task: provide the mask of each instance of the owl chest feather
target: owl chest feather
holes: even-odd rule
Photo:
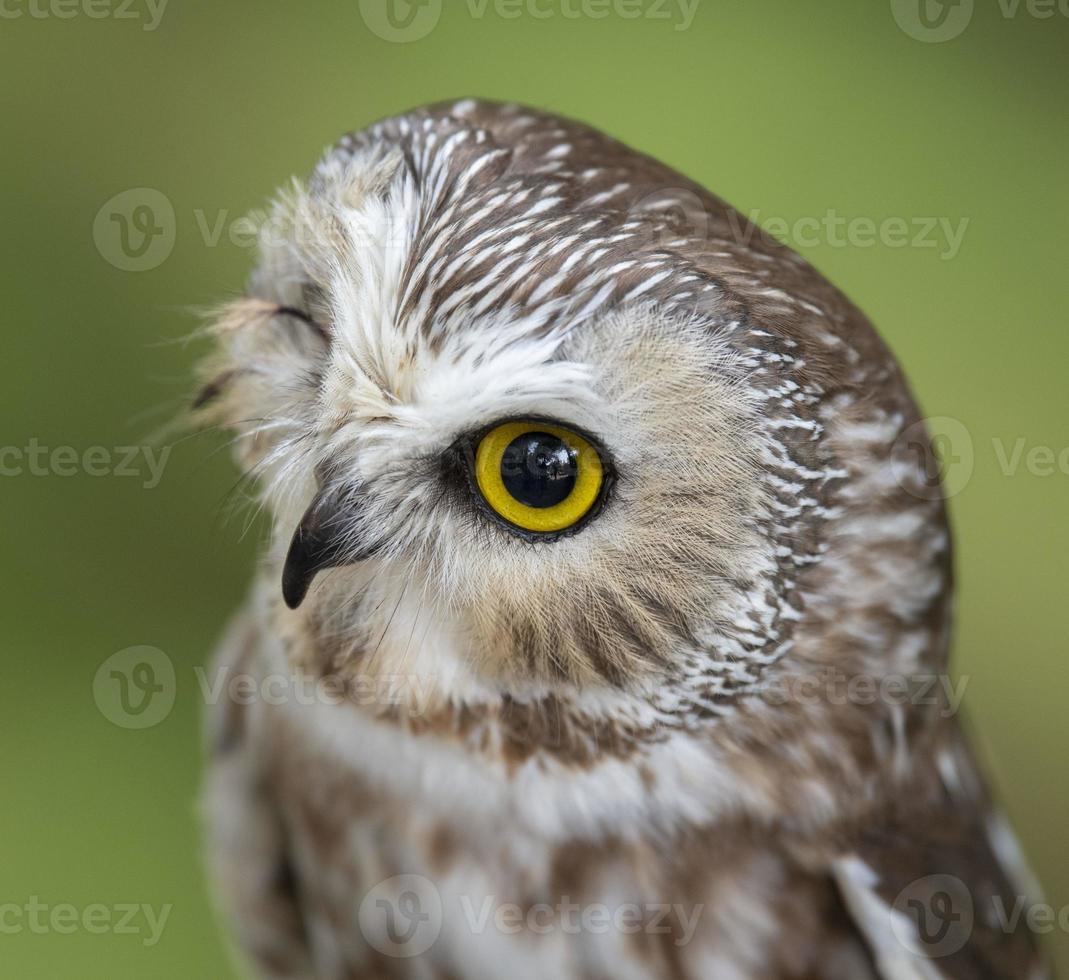
[[[243,729],[249,753],[257,758],[281,826],[282,848],[317,975],[328,977],[632,977],[638,980],[673,976],[784,977],[783,956],[798,964],[841,943],[849,977],[865,977],[850,941],[836,936],[834,903],[823,885],[797,876],[776,849],[728,817],[710,822],[709,790],[695,774],[709,763],[701,747],[684,739],[580,761],[573,753],[498,751],[519,737],[497,718],[474,721],[464,730],[435,730],[424,718],[380,717],[342,700],[281,697],[249,706]],[[282,649],[267,641],[239,667],[264,679],[283,669]]]
[[[327,753],[285,766],[274,776],[300,887],[302,915],[322,976],[359,976],[374,963],[384,976],[638,978],[787,976],[784,958],[796,966],[820,950],[821,964],[839,942],[854,979],[867,976],[849,940],[835,936],[836,907],[824,886],[795,876],[775,849],[763,846],[738,827],[692,828],[668,837],[653,833],[622,838],[607,830],[598,836],[571,835],[564,826],[552,837],[538,832],[515,811],[506,792],[474,800],[483,818],[476,823],[432,796],[385,786],[373,772],[339,772]]]

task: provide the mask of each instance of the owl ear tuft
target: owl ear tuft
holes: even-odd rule
[[[357,209],[370,197],[384,195],[404,160],[404,155],[400,148],[394,148],[380,158],[369,160],[367,166],[352,168],[341,188],[339,199],[342,206]]]
[[[251,297],[242,297],[218,307],[210,313],[207,331],[216,336],[234,333],[252,327],[261,326],[280,313],[282,309],[278,303]]]

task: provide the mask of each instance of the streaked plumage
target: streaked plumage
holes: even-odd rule
[[[895,362],[860,312],[806,263],[690,180],[582,125],[520,107],[469,101],[418,110],[346,137],[275,205],[247,297],[224,310],[198,413],[235,431],[239,464],[257,479],[277,530],[262,575],[223,648],[219,670],[295,684],[281,695],[214,710],[207,800],[213,868],[242,945],[262,976],[481,978],[1036,978],[1047,976],[1026,934],[993,928],[986,913],[997,895],[1009,908],[1027,883],[975,766],[944,696],[915,705],[828,695],[849,678],[913,678],[944,673],[949,630],[950,543],[942,502],[929,481],[930,450],[901,437],[920,417]],[[533,544],[486,520],[442,462],[459,439],[505,418],[554,419],[598,437],[618,472],[602,511],[575,535]],[[519,934],[473,929],[467,912],[487,898],[525,908],[564,901],[700,910],[692,937],[658,931]],[[371,888],[399,874],[430,880],[442,899],[441,935],[417,957],[385,956],[361,929],[360,905]],[[960,948],[911,945],[931,875],[959,878],[972,897],[976,925]],[[318,571],[303,605],[287,609],[279,584],[288,547],[293,603]]]

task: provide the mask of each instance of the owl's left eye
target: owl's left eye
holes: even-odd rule
[[[598,449],[586,438],[564,426],[540,420],[506,421],[494,427],[479,439],[474,454],[474,477],[479,492],[490,510],[509,525],[535,535],[555,535],[577,528],[602,500],[606,486],[606,469]]]

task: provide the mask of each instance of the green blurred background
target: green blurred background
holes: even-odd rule
[[[89,449],[137,445],[182,405],[199,345],[180,342],[196,325],[189,311],[239,291],[253,257],[234,223],[291,174],[302,174],[340,133],[422,102],[467,94],[522,100],[582,118],[667,161],[789,237],[799,218],[869,220],[885,232],[876,245],[862,223],[849,244],[806,225],[804,253],[871,314],[905,364],[928,414],[951,419],[960,587],[955,669],[968,678],[966,703],[1007,806],[1056,910],[1069,903],[1065,602],[1069,484],[1067,208],[1069,13],[977,0],[970,23],[947,21],[940,42],[918,25],[917,3],[700,0],[690,23],[675,0],[657,18],[653,0],[594,1],[577,20],[547,0],[531,12],[450,0],[427,35],[404,43],[383,39],[382,0],[304,3],[275,0],[170,0],[158,18],[145,0],[5,0],[0,23],[3,373],[0,446]],[[68,463],[1,477],[4,804],[0,810],[0,904],[172,906],[161,938],[96,928],[0,931],[0,975],[6,978],[220,978],[232,975],[199,870],[196,818],[201,700],[195,674],[248,584],[264,528],[227,497],[236,476],[216,438],[178,442],[156,487],[140,457],[140,476],[64,474]],[[136,731],[113,724],[93,698],[94,674],[108,657],[135,644],[160,648],[176,666],[177,704],[163,723]],[[140,259],[117,253],[109,199],[134,187],[158,190],[175,211],[167,233]],[[889,219],[906,221],[913,240],[930,218],[965,232],[957,249],[937,231],[904,246]],[[1048,940],[1069,966],[1069,936],[1056,929]]]

